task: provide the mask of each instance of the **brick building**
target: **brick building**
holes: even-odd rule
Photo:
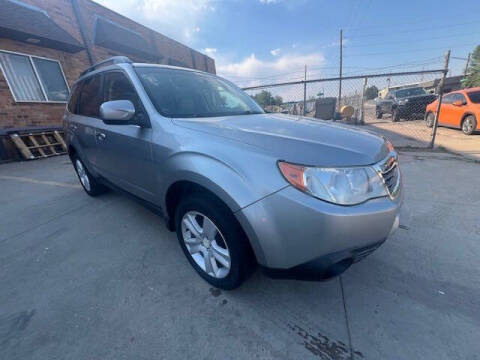
[[[116,55],[124,55],[137,62],[150,62],[187,67],[215,73],[215,64],[213,59],[178,42],[137,23],[90,0],[0,0],[0,161],[18,156],[8,139],[8,133],[30,129],[45,129],[59,127],[70,87],[84,69],[97,62]]]

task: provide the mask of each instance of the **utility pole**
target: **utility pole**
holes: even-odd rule
[[[471,53],[468,53],[467,59],[466,60],[466,64],[464,72],[464,76],[466,76],[468,71],[469,62],[470,62]]]
[[[435,115],[432,137],[430,144],[430,148],[433,148],[434,146],[437,131],[439,115],[441,110],[442,99],[443,93],[443,89],[445,81],[446,76],[448,72],[448,68],[450,56],[450,50],[448,50],[445,56],[445,62],[443,76],[439,84],[438,93],[438,100],[437,107]]]
[[[365,103],[364,105],[365,100],[365,96],[368,79],[369,78],[365,77],[362,91],[361,106],[360,124],[363,125],[364,125],[365,121]]]
[[[342,93],[342,76],[343,56],[343,31],[344,30],[340,29],[340,45],[339,72],[339,84],[338,103],[338,112],[340,112],[341,105],[340,105]]]
[[[306,84],[307,76],[307,66],[305,63],[304,85],[304,90],[303,107],[303,116],[307,115],[306,114],[306,92],[307,82]]]

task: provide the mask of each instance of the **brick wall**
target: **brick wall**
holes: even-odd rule
[[[94,45],[92,41],[96,14],[138,33],[157,51],[159,63],[168,64],[170,58],[187,66],[215,73],[215,63],[212,59],[178,42],[137,23],[106,8],[89,0],[77,0],[80,12],[79,16],[85,27],[85,34],[95,62],[97,62],[115,55],[127,55],[134,61],[150,62],[152,61],[127,54],[122,54],[103,47]],[[65,104],[29,103],[15,103],[2,72],[0,70],[0,128],[41,127],[60,126]],[[70,53],[3,38],[0,38],[0,50],[7,50],[59,60],[62,65],[65,75],[70,86],[78,77],[81,72],[90,65],[86,49],[76,53]],[[84,43],[70,0],[20,0],[23,2],[44,9],[55,22],[82,44]]]
[[[3,72],[0,71],[0,128],[14,128],[52,126],[60,126],[61,122],[61,118],[65,108],[65,104],[43,103],[16,103],[4,77]],[[33,45],[8,39],[0,38],[0,49],[44,57],[58,60],[62,66],[69,86],[71,86],[85,68],[89,66],[88,58],[85,50],[72,54],[53,49],[40,47]]]

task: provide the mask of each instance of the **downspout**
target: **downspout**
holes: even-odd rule
[[[205,55],[203,55],[204,59],[205,72],[208,72],[208,67],[207,56]]]
[[[90,65],[94,65],[95,63],[95,58],[92,51],[90,44],[87,38],[85,28],[83,23],[81,19],[78,5],[77,0],[70,0],[75,17],[85,46]]]
[[[196,65],[195,56],[193,49],[190,49],[191,56],[193,69],[197,69]]]

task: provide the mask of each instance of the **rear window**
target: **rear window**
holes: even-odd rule
[[[476,91],[472,92],[469,92],[467,93],[469,98],[471,102],[476,103],[480,103],[480,91]]]

